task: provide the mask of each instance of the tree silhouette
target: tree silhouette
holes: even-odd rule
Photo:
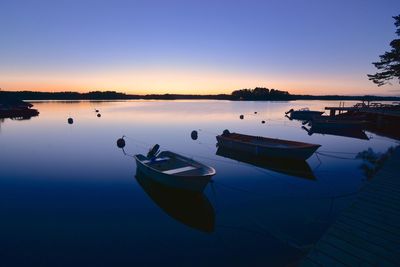
[[[372,75],[368,73],[369,80],[372,80],[376,85],[381,86],[387,84],[390,80],[398,78],[400,84],[400,39],[394,39],[389,45],[393,48],[388,52],[386,52],[382,55],[380,55],[380,62],[376,62],[372,63],[380,72]],[[400,15],[392,17],[395,19],[395,26],[397,27],[396,34],[400,37]]]

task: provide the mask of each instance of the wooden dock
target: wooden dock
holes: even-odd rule
[[[343,107],[325,107],[325,110],[329,111],[329,116],[333,117],[337,115],[338,114],[336,113],[341,114],[345,112],[354,112],[363,113],[367,115],[379,115],[392,116],[397,118],[400,117],[400,112],[399,110],[395,110],[380,108],[360,107],[345,107],[341,106]]]
[[[334,266],[399,267],[400,265],[400,173],[400,147],[397,147],[391,157],[373,179],[365,184],[361,190],[354,203],[341,214],[333,225],[329,228],[327,232],[315,245],[306,257],[299,265],[302,267],[329,266]]]

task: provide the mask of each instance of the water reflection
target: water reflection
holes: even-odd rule
[[[287,266],[299,253],[298,249],[292,248],[288,241],[302,247],[317,240],[341,210],[351,203],[353,197],[341,197],[358,190],[365,180],[360,159],[354,160],[356,154],[371,147],[376,153],[384,153],[392,143],[389,139],[372,137],[370,141],[318,134],[308,135],[301,127],[299,122],[286,120],[282,114],[290,108],[297,109],[306,105],[316,110],[333,104],[320,101],[271,102],[221,101],[153,101],[83,102],[35,102],[41,116],[25,121],[4,120],[0,140],[0,211],[3,216],[0,227],[2,262],[4,266],[24,266],[30,257],[34,266],[74,266],[81,262],[90,262],[97,266],[161,266]],[[286,161],[277,166],[262,162],[263,168],[257,166],[257,160],[247,160],[244,164],[216,155],[215,136],[228,128],[235,132],[321,144],[321,151],[346,152],[335,157],[320,156],[321,166],[316,154],[307,161],[313,169],[317,180],[295,179],[300,176],[271,170],[290,171],[296,168]],[[158,185],[150,179],[133,178],[136,169],[135,160],[122,156],[114,141],[123,135],[129,136],[125,149],[128,154],[146,153],[151,145],[161,143],[163,148],[191,157],[216,169],[215,183],[216,199],[209,187],[204,194],[190,195]],[[194,142],[189,133],[198,129],[198,139]],[[101,120],[95,116],[94,108],[101,110]],[[72,126],[67,123],[67,117],[75,118]],[[69,255],[66,262],[59,262],[65,255]],[[257,232],[241,231],[237,229],[253,229]],[[245,114],[245,120],[239,120],[239,114]],[[266,124],[260,124],[261,119],[266,120]],[[48,258],[48,264],[42,262]]]
[[[151,199],[163,210],[170,216],[180,222],[188,226],[204,232],[213,232],[215,224],[215,213],[213,207],[205,195],[201,193],[180,189],[172,188],[154,181],[151,177],[147,176],[138,170],[136,174],[136,179],[139,184]]]
[[[235,160],[249,164],[269,170],[287,175],[313,180],[317,179],[316,178],[307,162],[303,160],[277,159],[270,158],[248,154],[243,152],[238,152],[230,149],[219,147],[216,153],[216,155]]]
[[[304,126],[301,128],[304,129],[310,136],[314,134],[314,133],[319,134],[328,135],[332,135],[346,137],[359,139],[364,140],[369,140],[369,137],[367,136],[363,130],[354,128],[353,129],[349,128],[345,129],[329,128],[313,127],[315,126],[308,128]]]

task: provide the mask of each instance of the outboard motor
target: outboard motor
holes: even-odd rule
[[[227,129],[226,128],[223,132],[222,136],[228,136],[230,133],[231,132]]]
[[[160,151],[159,152],[160,147],[161,146],[157,144],[151,149],[150,149],[147,155],[147,158],[152,159],[156,158]]]
[[[289,114],[295,110],[291,109],[289,111],[285,112],[286,115]]]

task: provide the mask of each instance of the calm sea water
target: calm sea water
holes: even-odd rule
[[[20,121],[7,119],[0,121],[0,261],[2,266],[291,266],[305,254],[310,246],[321,237],[340,211],[354,199],[354,194],[366,180],[361,167],[362,161],[355,158],[356,154],[369,148],[382,153],[395,144],[393,140],[367,132],[368,140],[321,134],[308,135],[299,121],[291,121],[284,117],[284,112],[292,108],[308,107],[319,110],[326,106],[338,106],[337,102],[307,101],[285,102],[174,101],[125,101],[121,102],[37,102],[34,107],[40,110],[39,117]],[[146,177],[136,177],[136,165],[132,158],[124,155],[116,145],[116,139],[126,134],[126,150],[127,154],[146,153],[151,146],[158,143],[163,150],[172,150],[214,167],[218,172],[201,196],[183,195],[153,183]],[[221,133],[225,128],[235,132],[322,144],[320,154],[312,156],[296,175],[290,172],[297,167],[282,163],[262,167],[232,159],[227,155],[217,155],[215,135]],[[193,129],[200,133],[197,141],[192,140],[190,134]],[[67,124],[67,117],[74,117],[74,125]],[[99,109],[102,116],[97,118],[94,109]],[[245,116],[244,120],[238,119],[241,114]]]

